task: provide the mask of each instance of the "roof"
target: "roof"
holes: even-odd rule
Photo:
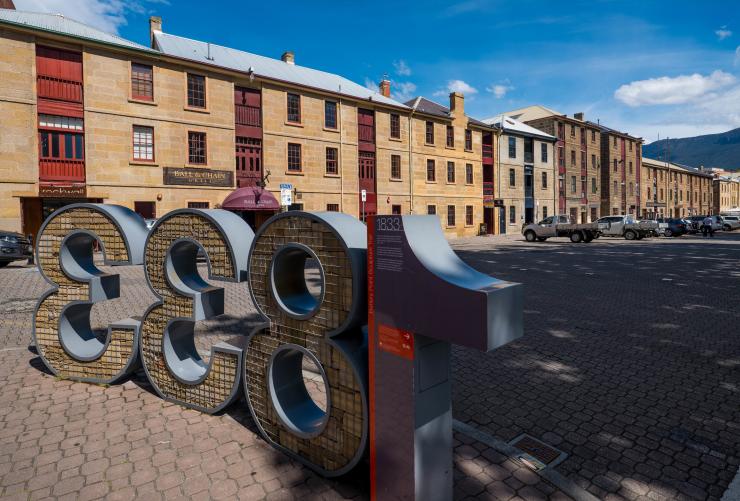
[[[514,119],[524,122],[552,116],[564,116],[564,114],[552,109],[546,107],[542,105],[533,105],[530,106],[506,112],[502,114]],[[494,119],[496,117],[490,117],[492,118],[486,120],[486,121]]]
[[[502,115],[484,120],[484,122],[492,126],[500,129],[504,132],[536,137],[547,140],[556,141],[555,137],[506,115]]]
[[[684,171],[692,174],[710,178],[713,177],[710,173],[700,171],[700,170],[692,167],[656,159],[649,158],[642,156],[642,164],[648,166],[652,167],[656,167],[669,168],[675,170]]]
[[[20,11],[9,9],[0,9],[0,24],[8,24],[31,28],[81,39],[95,41],[127,48],[155,52],[149,48],[115,35],[107,33],[67,17],[56,14]]]
[[[422,96],[419,96],[403,103],[407,106],[419,112],[448,119],[452,119],[452,116],[449,108],[432,101]],[[468,117],[469,122],[475,125],[488,128],[490,125],[484,122],[471,117]]]
[[[585,122],[590,125],[598,128],[602,132],[600,133],[614,134],[623,136],[628,137],[642,141],[642,137],[634,136],[626,132],[620,131],[603,125],[603,124],[591,122],[590,121]]]
[[[247,73],[253,71],[256,76],[282,81],[313,88],[398,107],[406,108],[403,104],[336,74],[326,72],[243,51],[169,34],[159,31],[154,31],[155,47],[167,55],[181,58],[207,65],[212,65]]]

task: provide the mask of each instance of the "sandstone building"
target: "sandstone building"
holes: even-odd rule
[[[60,16],[0,9],[0,67],[0,112],[5,126],[0,141],[0,228],[35,234],[44,218],[56,208],[76,201],[98,201],[125,205],[152,219],[180,207],[221,207],[238,212],[255,227],[280,208],[277,199],[281,184],[293,185],[293,209],[341,211],[360,218],[373,214],[436,214],[448,236],[476,235],[485,219],[484,191],[492,191],[495,129],[465,116],[463,95],[451,94],[449,108],[421,98],[405,105],[391,98],[390,82],[382,81],[377,92],[337,75],[297,65],[292,51],[276,59],[167,34],[159,18],[150,19],[151,47],[140,45]]]
[[[641,214],[643,218],[653,219],[659,217],[683,217],[718,213],[713,207],[712,175],[687,167],[659,160],[642,157],[641,162],[641,193],[640,197],[644,208]]]

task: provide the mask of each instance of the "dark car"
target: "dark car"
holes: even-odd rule
[[[685,234],[689,231],[686,223],[683,219],[675,218],[659,218],[657,221],[660,223],[665,223],[669,226],[662,231],[663,235],[667,237],[677,237]]]
[[[0,268],[7,266],[10,262],[21,260],[27,260],[33,255],[33,249],[31,244],[28,239],[19,233],[4,231],[0,230]]]
[[[706,216],[692,216],[688,218],[691,225],[689,228],[689,232],[694,233],[700,232],[703,225],[703,221]]]

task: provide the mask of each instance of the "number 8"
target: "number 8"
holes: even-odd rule
[[[292,211],[275,216],[264,225],[255,238],[250,254],[249,285],[255,305],[270,321],[269,327],[250,335],[245,352],[245,390],[250,410],[262,434],[270,443],[327,477],[343,474],[355,466],[364,452],[367,438],[366,335],[362,329],[367,317],[366,298],[366,227],[356,219],[340,213],[307,213]],[[322,411],[308,395],[301,372],[303,357],[307,357],[320,367],[327,392],[326,412]],[[304,274],[306,259],[318,260],[322,284],[321,294],[316,299],[308,290]]]

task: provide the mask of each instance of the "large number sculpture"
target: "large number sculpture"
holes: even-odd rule
[[[452,498],[452,427],[450,369],[450,353],[452,343],[488,352],[522,335],[523,293],[521,285],[502,281],[476,271],[464,263],[450,248],[435,216],[374,216],[368,222],[369,339],[371,404],[371,489],[374,499],[446,500]]]
[[[119,275],[106,273],[97,268],[93,260],[93,245],[96,241],[103,250],[105,265],[128,265],[141,264],[147,229],[142,219],[131,210],[120,206],[96,204],[73,204],[53,213],[45,222],[40,230],[36,248],[38,267],[43,277],[55,287],[43,296],[36,307],[33,326],[33,338],[41,359],[53,374],[76,380],[98,383],[112,383],[124,377],[137,367],[139,322],[133,319],[126,319],[110,325],[104,341],[91,329],[90,314],[93,304],[119,297]]]
[[[367,427],[366,366],[362,326],[367,319],[365,275],[366,227],[356,219],[340,213],[324,213],[312,214],[287,212],[269,220],[256,236],[250,258],[250,288],[255,304],[270,321],[270,327],[251,336],[246,351],[245,389],[252,415],[265,436],[274,445],[327,476],[340,475],[355,466],[365,449]],[[320,409],[308,394],[301,375],[303,357],[308,357],[319,367],[326,386],[326,411]],[[312,260],[319,268],[321,288],[317,298],[309,292],[304,275],[306,260]]]
[[[242,360],[242,349],[221,342],[212,348],[210,366],[204,363],[195,347],[194,332],[195,323],[224,313],[224,289],[210,285],[201,278],[197,270],[197,258],[199,250],[204,251],[209,263],[209,278],[236,281],[245,280],[249,249],[254,234],[248,224],[231,212],[219,210],[184,209],[174,211],[157,221],[150,233],[145,250],[145,269],[149,287],[162,300],[151,306],[144,315],[141,331],[141,358],[148,377],[159,395],[168,400],[209,413],[218,412],[234,400],[238,394]]]
[[[73,380],[110,383],[125,377],[141,362],[153,387],[162,398],[209,413],[220,411],[237,398],[242,381],[250,412],[266,441],[327,477],[344,474],[358,464],[370,443],[372,496],[378,499],[447,499],[452,493],[452,443],[449,370],[450,345],[456,344],[488,351],[521,335],[522,293],[519,285],[499,281],[470,269],[450,249],[434,216],[379,216],[370,218],[367,228],[355,218],[339,213],[286,212],[272,217],[255,236],[247,224],[235,214],[220,210],[182,209],[162,217],[148,233],[142,219],[125,207],[97,204],[75,204],[53,213],[43,225],[37,240],[37,260],[43,276],[56,287],[40,299],[34,316],[34,337],[40,357],[53,373]],[[209,365],[199,355],[194,342],[195,323],[224,313],[224,290],[203,280],[197,270],[199,253],[207,259],[208,278],[248,283],[251,297],[267,322],[246,337],[245,349],[223,343],[213,346]],[[93,243],[99,242],[107,264],[144,264],[148,285],[160,300],[147,309],[141,322],[130,318],[110,325],[104,341],[89,327],[92,304],[119,296],[118,275],[105,273],[94,265]],[[307,361],[318,367],[327,401],[322,409],[311,397],[301,374]],[[304,273],[307,262],[315,267],[319,286],[310,290]]]

